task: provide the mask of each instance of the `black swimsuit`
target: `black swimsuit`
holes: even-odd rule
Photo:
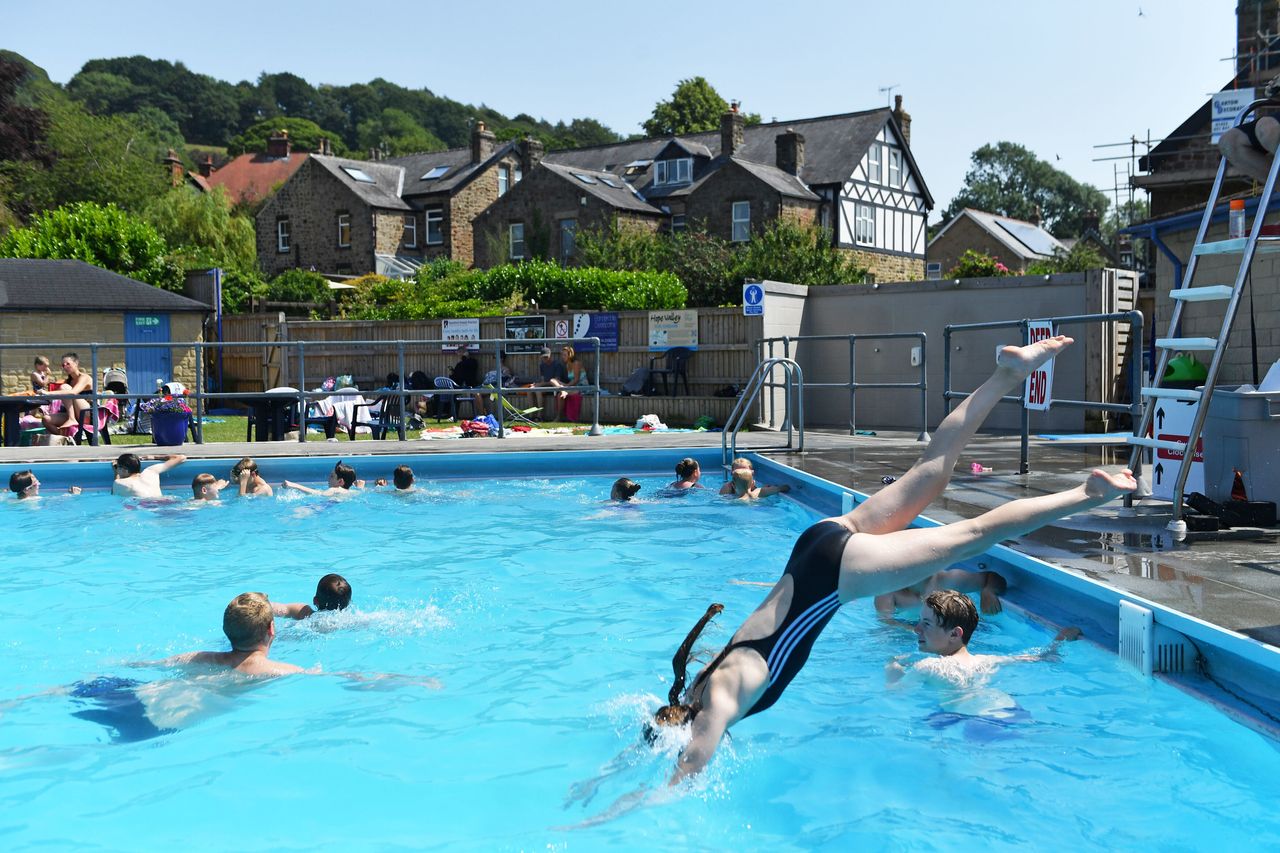
[[[731,642],[699,675],[688,695],[692,697],[729,652],[739,648],[755,650],[766,662],[770,677],[766,689],[759,699],[743,716],[749,716],[771,707],[806,662],[814,642],[840,606],[838,587],[844,547],[852,532],[842,524],[827,520],[811,526],[797,541],[784,573],[791,575],[793,580],[792,597],[788,611],[778,629],[767,637]]]

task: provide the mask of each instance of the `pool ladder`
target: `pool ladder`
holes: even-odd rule
[[[785,405],[783,427],[787,434],[787,443],[782,447],[763,449],[756,452],[790,451],[804,452],[803,370],[795,360],[783,357],[762,359],[746,384],[726,422],[722,435],[722,464],[727,471],[732,459],[738,456],[737,438],[749,415],[753,410],[763,388],[775,385],[768,380],[775,368],[781,368],[785,374],[784,395]],[[793,449],[793,432],[795,436],[795,446]]]

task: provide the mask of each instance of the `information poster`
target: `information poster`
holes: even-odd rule
[[[664,351],[673,347],[684,347],[695,350],[698,346],[698,315],[696,310],[674,310],[670,311],[651,311],[648,315],[648,338],[650,351]]]
[[[604,313],[578,313],[573,315],[573,328],[572,335],[576,349],[585,352],[594,352],[594,343],[586,340],[586,338],[597,337],[601,340],[601,350],[605,352],[617,352],[619,343],[619,317],[617,313],[606,312]]]
[[[462,349],[464,345],[469,349],[474,351],[479,349],[479,343],[473,343],[480,339],[480,322],[478,318],[464,318],[462,319],[443,319],[441,337],[444,342],[441,347],[443,351],[456,351]]]
[[[546,316],[510,316],[504,318],[505,328],[505,338],[510,342],[504,347],[507,353],[538,353],[545,344],[546,337]]]

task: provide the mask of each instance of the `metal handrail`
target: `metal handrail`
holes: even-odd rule
[[[74,399],[89,400],[93,424],[98,422],[102,399],[151,399],[156,392],[104,393],[98,389],[101,379],[99,353],[100,349],[160,349],[195,350],[195,390],[188,390],[185,398],[191,401],[197,443],[203,443],[202,423],[207,400],[280,400],[291,396],[304,416],[310,400],[331,396],[334,392],[306,391],[305,353],[307,349],[334,345],[385,348],[391,345],[396,347],[401,382],[399,388],[378,390],[379,396],[400,396],[403,413],[410,397],[426,394],[452,395],[486,393],[497,397],[502,408],[502,400],[512,392],[525,393],[528,389],[502,385],[500,369],[496,386],[479,389],[409,389],[404,387],[405,350],[409,347],[457,347],[461,344],[478,346],[483,350],[491,347],[494,369],[498,369],[499,355],[515,342],[511,338],[460,341],[439,339],[342,341],[321,340],[206,342],[200,341],[138,342],[0,343],[0,350],[88,350],[90,354],[90,375],[93,381],[90,393],[79,395],[57,395],[56,399],[70,400]],[[278,347],[297,356],[297,392],[203,392],[205,351],[227,348],[260,348],[266,346]],[[593,422],[587,434],[596,436],[604,434],[599,422],[600,358],[593,363],[594,384],[572,387],[571,392],[593,397]],[[591,341],[597,354],[602,350],[600,337],[582,338],[542,338],[535,342],[542,346]],[[505,418],[498,418],[498,438],[505,438]],[[400,441],[407,440],[402,416],[397,433]],[[90,434],[90,443],[95,446],[100,442],[95,428]],[[307,440],[306,428],[299,431],[299,443]],[[282,375],[281,382],[291,381]]]
[[[849,345],[849,380],[845,382],[809,382],[801,386],[801,394],[812,388],[841,388],[849,391],[850,406],[849,415],[849,435],[856,435],[856,393],[859,388],[873,389],[917,389],[920,393],[921,426],[917,441],[929,441],[927,414],[927,335],[923,332],[900,332],[839,335],[818,335],[786,336],[756,340],[758,359],[764,359],[763,345],[768,344],[768,358],[774,357],[774,345],[781,342],[783,350],[783,358],[791,358],[791,343],[818,341],[847,341]],[[856,378],[856,345],[859,340],[887,340],[912,338],[919,339],[921,355],[919,366],[920,375],[917,382],[858,382]],[[776,383],[769,382],[768,387],[776,387]]]
[[[798,392],[803,386],[803,372],[798,363],[788,358],[772,358],[760,361],[726,421],[722,434],[722,464],[727,468],[731,460],[737,456],[737,436],[774,367],[782,367],[787,378],[785,385],[787,444],[771,450],[792,450],[793,425],[797,424],[798,437],[797,452],[804,452],[804,437],[803,394]],[[796,417],[790,417],[794,408]]]
[[[1143,340],[1143,314],[1136,310],[1121,312],[1076,315],[963,324],[950,324],[944,327],[944,404],[946,413],[951,412],[951,399],[964,399],[973,392],[955,392],[951,390],[951,338],[954,332],[985,330],[1000,328],[1022,327],[1022,345],[1030,344],[1030,323],[1035,322],[1051,322],[1056,332],[1060,326],[1119,321],[1128,321],[1131,329],[1130,345],[1137,341],[1136,353],[1141,353]],[[1130,403],[1108,403],[1101,401],[1081,401],[1052,398],[1049,404],[1073,408],[1129,413],[1135,430],[1142,417],[1140,357],[1131,357],[1129,361],[1128,378]],[[1029,412],[1023,403],[1025,384],[1017,396],[1003,396],[999,402],[1020,404],[1021,432],[1019,473],[1026,474],[1029,470]]]

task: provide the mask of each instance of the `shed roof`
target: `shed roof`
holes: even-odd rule
[[[0,310],[101,311],[208,312],[212,308],[200,302],[79,260],[63,259],[0,259]]]

